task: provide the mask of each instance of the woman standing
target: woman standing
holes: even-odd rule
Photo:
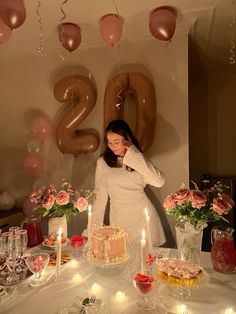
[[[140,243],[141,232],[145,225],[145,215],[144,210],[146,207],[151,216],[150,226],[152,234],[153,246],[161,245],[166,241],[160,219],[153,205],[144,192],[144,187],[148,184],[157,187],[161,187],[165,181],[164,174],[153,165],[151,161],[146,159],[142,153],[138,142],[127,123],[122,120],[112,120],[105,129],[104,140],[105,147],[103,155],[97,161],[95,180],[95,188],[96,198],[93,208],[93,224],[102,225],[106,206],[109,198],[110,202],[110,224],[122,227],[128,229],[131,243],[136,244]]]

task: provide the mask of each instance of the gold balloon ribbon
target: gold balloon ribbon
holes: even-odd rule
[[[37,2],[38,6],[37,4],[37,10],[36,10],[38,17],[39,26],[40,30],[39,40],[39,44],[37,48],[38,53],[42,56],[46,55],[45,54],[45,53],[43,45],[44,38],[43,31],[43,26],[42,19],[40,11],[41,5],[42,7],[40,0],[38,0]]]
[[[117,94],[117,98],[118,100],[116,104],[115,105],[118,111],[119,109],[120,111],[120,107],[122,104],[123,100],[121,96],[123,89],[122,90],[122,85],[119,81],[118,79],[116,82],[116,83],[120,88]],[[119,60],[118,69],[121,70],[121,64],[122,58],[120,50],[120,44],[117,45],[117,50],[119,58]],[[120,20],[121,18],[122,20],[120,13],[116,4],[115,0],[112,0],[113,3],[117,14]]]
[[[229,49],[230,54],[229,59],[229,63],[233,65],[234,64],[236,63],[236,59],[235,52],[236,46],[235,42],[236,40],[235,33],[236,15],[236,8],[235,1],[233,0],[231,0],[231,2],[234,7],[234,15],[232,17],[230,24],[231,31],[230,32],[230,51]]]

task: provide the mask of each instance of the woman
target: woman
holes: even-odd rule
[[[142,153],[139,145],[130,128],[126,122],[122,120],[114,120],[110,122],[105,130],[104,139],[105,148],[104,153],[98,160],[97,163],[95,178],[95,188],[96,198],[93,208],[93,224],[101,225],[103,222],[105,210],[109,197],[110,201],[110,224],[120,226],[128,229],[131,243],[136,244],[140,243],[142,229],[145,227],[145,214],[144,209],[147,208],[151,216],[151,224],[150,226],[152,234],[153,245],[162,245],[165,241],[165,237],[159,217],[154,207],[144,192],[144,187],[148,184],[161,188],[165,181],[163,173],[152,164],[151,161],[147,160]]]

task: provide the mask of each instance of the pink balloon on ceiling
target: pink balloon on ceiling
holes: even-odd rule
[[[119,15],[115,14],[106,14],[108,15],[104,15],[101,19],[100,28],[101,35],[104,41],[108,44],[113,47],[115,45],[120,41],[122,35],[123,27],[123,23],[122,19]]]
[[[43,163],[41,159],[38,155],[30,154],[28,155],[27,155],[24,161],[24,167],[29,174],[33,176],[39,176],[41,174],[43,167]]]
[[[174,8],[170,7],[159,7],[154,10],[150,13],[149,22],[149,28],[152,35],[156,38],[163,41],[169,41],[173,36],[175,31],[176,25],[176,12]]]
[[[51,136],[53,131],[53,127],[52,123],[50,119],[44,116],[39,116],[33,120],[31,130],[33,137],[39,141],[41,144]]]
[[[19,0],[0,0],[0,16],[5,24],[7,25],[12,29],[20,27],[24,22],[26,17],[26,12],[25,7],[23,1]]]
[[[2,43],[6,42],[10,39],[12,32],[10,28],[3,22],[1,18],[0,19],[0,43]]]
[[[72,23],[63,23],[58,26],[59,38],[60,41],[63,47],[70,52],[71,52],[77,49],[79,46],[81,42],[81,31],[80,27],[76,24]]]

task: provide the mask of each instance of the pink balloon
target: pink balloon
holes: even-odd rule
[[[80,28],[77,24],[71,23],[63,23],[58,26],[59,35],[59,39],[63,47],[70,52],[71,52],[78,48],[81,42],[81,32]]]
[[[0,43],[2,43],[6,42],[10,39],[12,32],[10,28],[3,22],[1,18],[0,19]]]
[[[41,143],[42,143],[46,140],[52,135],[53,127],[52,123],[50,119],[44,116],[39,116],[33,120],[32,125],[31,131],[34,138],[36,139]]]
[[[9,26],[12,29],[20,27],[24,22],[26,17],[26,12],[25,7],[22,0],[0,0],[0,16],[5,24]]]
[[[37,216],[37,211],[33,210],[36,206],[36,204],[32,203],[29,197],[27,197],[24,202],[22,206],[24,215],[27,217],[33,216],[31,215]]]
[[[119,15],[115,14],[107,14],[101,18],[100,30],[103,40],[111,46],[113,47],[115,45],[120,41],[122,35],[123,27],[123,23],[122,19]]]
[[[27,155],[24,161],[24,167],[29,174],[33,176],[39,176],[43,168],[43,163],[41,159],[38,155],[30,154],[28,155]]]
[[[160,7],[151,12],[149,19],[149,28],[152,35],[159,40],[168,41],[173,37],[175,31],[176,25],[176,15],[175,10],[169,7]]]

